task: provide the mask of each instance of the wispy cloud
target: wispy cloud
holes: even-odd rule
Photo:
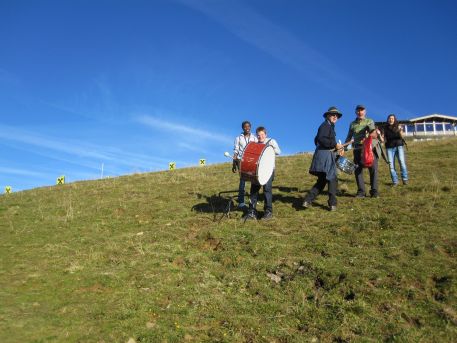
[[[178,146],[184,150],[188,151],[197,152],[202,154],[206,154],[209,152],[203,148],[190,144],[183,142],[178,142]]]
[[[46,175],[42,173],[37,172],[30,170],[14,168],[2,167],[0,167],[0,174],[8,174],[21,176],[40,177],[45,177]]]
[[[49,158],[63,161],[84,167],[98,170],[101,162],[109,162],[114,169],[126,170],[119,167],[122,166],[136,169],[141,168],[150,170],[151,167],[159,169],[164,169],[166,160],[161,158],[125,151],[116,147],[104,146],[86,143],[74,140],[54,138],[33,133],[29,131],[17,129],[9,126],[0,125],[0,139],[2,139],[4,144],[10,142],[14,142],[18,143],[17,148],[24,149]],[[74,157],[79,157],[76,161]]]
[[[5,140],[21,142],[21,143],[51,150],[65,153],[82,157],[93,158],[103,160],[110,160],[111,158],[107,155],[96,151],[93,147],[85,146],[82,144],[71,144],[65,141],[52,139],[34,134],[8,126],[0,125],[0,138]]]
[[[148,115],[142,115],[135,118],[137,122],[154,129],[173,133],[178,134],[183,134],[185,138],[197,139],[202,140],[202,139],[213,142],[217,142],[225,144],[232,144],[232,139],[228,136],[197,128],[169,121],[156,117]]]
[[[182,0],[175,0],[180,3],[204,14],[224,27],[236,36],[286,65],[290,66],[302,74],[329,89],[339,92],[350,90],[359,97],[368,98],[373,103],[377,110],[388,108],[405,113],[411,112],[373,92],[367,88],[365,83],[357,80],[329,58],[303,41],[297,36],[271,21],[240,1]]]

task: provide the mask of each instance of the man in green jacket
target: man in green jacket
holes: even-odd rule
[[[358,166],[355,170],[355,177],[358,189],[356,195],[357,199],[366,197],[363,173],[362,154],[362,150],[363,140],[371,133],[376,132],[376,128],[373,120],[366,117],[366,109],[364,105],[357,105],[355,110],[356,118],[350,125],[348,133],[345,142],[349,142],[352,138],[353,140],[354,163]],[[379,196],[378,191],[378,160],[380,156],[380,152],[377,148],[378,143],[377,139],[373,139],[373,147],[377,149],[374,150],[374,160],[372,166],[368,167],[369,171],[371,188],[370,193],[371,197],[376,198]]]

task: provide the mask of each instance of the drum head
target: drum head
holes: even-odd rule
[[[349,160],[346,158],[342,156],[338,156],[336,160],[336,164],[337,168],[344,172],[348,174],[352,174],[353,173],[355,169],[355,165]]]
[[[274,150],[272,146],[266,146],[261,156],[260,156],[257,169],[258,181],[260,185],[265,185],[268,181],[273,173],[275,162],[275,154]]]

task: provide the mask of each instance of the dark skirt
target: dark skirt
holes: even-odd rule
[[[336,171],[335,152],[331,150],[326,150],[316,149],[314,153],[311,165],[309,171],[309,173],[318,177],[318,173],[322,173],[322,172],[326,174],[326,180],[334,180],[337,176]]]

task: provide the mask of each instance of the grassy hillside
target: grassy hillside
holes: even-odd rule
[[[314,207],[304,210],[299,207],[303,195],[316,180],[307,173],[311,156],[301,155],[278,159],[274,193],[274,221],[241,223],[239,211],[224,217],[224,210],[231,196],[236,195],[238,181],[229,164],[138,175],[38,189],[0,196],[0,336],[2,342],[127,342],[130,338],[137,342],[315,342],[384,341],[457,342],[457,219],[457,139],[410,144],[407,155],[411,181],[409,185],[391,188],[387,164],[380,165],[380,199],[355,199],[354,176],[340,175],[340,187],[343,192],[336,212],[326,211],[327,195],[320,195]]]

